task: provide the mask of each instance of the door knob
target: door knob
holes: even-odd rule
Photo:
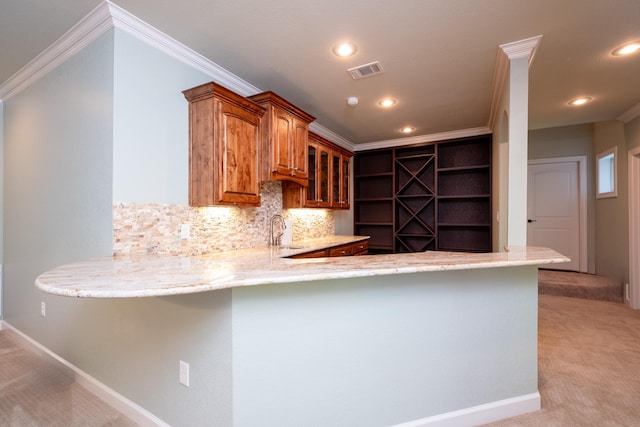
[[[537,221],[532,219],[528,219],[528,221],[526,222],[530,223],[537,222]]]

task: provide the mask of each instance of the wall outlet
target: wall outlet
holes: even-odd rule
[[[46,317],[46,304],[45,302],[41,302],[40,307],[40,313],[42,317]]]
[[[183,386],[189,387],[189,364],[183,361],[179,361],[179,380],[180,384],[185,385]]]
[[[181,239],[186,239],[190,237],[190,224],[188,223],[183,223],[185,224],[181,224],[180,231],[180,235]]]

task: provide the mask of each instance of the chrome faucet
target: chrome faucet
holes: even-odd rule
[[[276,214],[271,217],[270,224],[270,246],[280,246],[280,240],[286,228],[286,224],[283,217],[278,214]],[[274,235],[274,222],[276,219],[280,219],[280,232],[278,235]]]

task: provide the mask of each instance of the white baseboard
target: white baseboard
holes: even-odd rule
[[[135,422],[142,426],[149,427],[170,427],[169,425],[145,409],[115,391],[42,345],[17,329],[5,321],[0,320],[0,330],[5,329],[9,329],[16,333],[34,353],[56,364],[79,384],[97,396],[105,402]]]
[[[541,406],[541,398],[539,392],[502,400],[438,415],[396,425],[395,427],[468,427],[476,426],[540,410]]]

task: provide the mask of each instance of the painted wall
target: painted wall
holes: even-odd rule
[[[391,426],[474,406],[537,393],[537,266],[407,274],[315,282],[237,288],[233,290],[233,332],[234,426],[304,426]]]
[[[188,204],[188,104],[181,92],[186,89],[211,80],[208,76],[180,63],[163,53],[149,47],[141,41],[121,31],[115,31],[114,78],[114,169],[113,173],[114,187],[114,201],[121,202]]]
[[[593,156],[609,148],[616,147],[618,156],[617,165],[617,174],[618,196],[612,198],[596,199],[595,203],[596,233],[595,239],[596,265],[596,274],[610,277],[621,283],[627,283],[629,279],[628,248],[629,243],[628,236],[628,214],[627,145],[625,139],[625,130],[623,122],[615,120],[610,121],[594,123],[594,147]],[[595,186],[595,175],[593,181]]]
[[[4,205],[3,257],[4,261],[4,319],[43,344],[60,352],[64,356],[72,354],[90,332],[87,327],[92,323],[75,314],[85,306],[72,300],[53,297],[36,290],[34,281],[38,274],[57,265],[82,258],[109,254],[111,249],[112,91],[113,70],[112,63],[113,39],[110,33],[93,42],[92,47],[75,56],[26,89],[6,101],[4,107],[4,183]],[[40,316],[40,300],[47,303],[49,316],[45,319]]]
[[[5,320],[10,324],[171,425],[231,425],[230,371],[230,336],[223,334],[210,335],[219,328],[228,330],[225,313],[229,293],[217,292],[182,297],[111,300],[70,299],[42,293],[33,286],[37,275],[55,266],[89,257],[112,255],[113,202],[187,204],[188,106],[181,91],[212,79],[119,30],[111,30],[28,88],[8,99],[4,107],[5,131],[5,181],[13,184],[5,187],[4,233]],[[181,359],[191,364],[192,382],[188,389],[178,383],[178,364]],[[47,318],[40,317],[40,301],[47,303]]]
[[[638,117],[633,120],[627,123],[624,128],[625,130],[625,138],[627,147],[627,151],[636,147],[640,147],[640,117]]]
[[[593,124],[578,125],[534,130],[529,131],[529,141],[528,156],[530,160],[562,157],[587,156],[587,256],[588,272],[595,273],[595,228],[596,224],[594,178],[593,134]]]
[[[38,274],[60,264],[112,253],[112,185],[119,183],[119,193],[141,198],[142,188],[161,201],[178,200],[181,189],[168,184],[149,185],[156,182],[167,183],[176,170],[156,158],[160,166],[148,167],[138,176],[123,166],[123,144],[134,144],[141,135],[140,128],[156,126],[159,114],[148,114],[138,109],[135,123],[126,123],[118,111],[118,127],[114,126],[114,106],[130,102],[140,109],[139,98],[149,96],[147,92],[122,90],[119,84],[128,89],[120,74],[135,70],[141,74],[162,74],[166,81],[155,78],[157,86],[169,85],[177,76],[188,75],[192,86],[204,81],[183,64],[153,55],[148,48],[112,30],[28,88],[8,100],[5,105],[5,181],[13,184],[5,187],[4,243],[5,281],[4,317],[7,322],[112,388],[173,425],[199,425],[194,420],[207,419],[217,425],[229,425],[231,413],[228,391],[228,366],[230,343],[223,337],[211,340],[208,333],[225,325],[220,316],[227,296],[224,292],[174,298],[155,298],[127,300],[94,300],[65,298],[42,293],[35,288],[34,281]],[[177,380],[179,359],[190,363],[194,380],[190,388],[182,387]],[[161,131],[173,135],[184,129],[179,121],[167,120],[180,130],[169,130],[166,123]],[[168,105],[165,117],[172,115],[171,103],[156,98],[156,109]],[[160,141],[158,151],[168,153],[170,137]],[[140,142],[141,146],[155,143],[160,136],[151,132],[151,137]],[[39,315],[40,300],[47,303],[47,317]],[[143,150],[132,148],[131,156],[140,156]],[[127,183],[113,172],[126,174]],[[123,56],[115,55],[114,49],[123,49]],[[180,88],[186,82],[177,78]],[[145,156],[137,158],[144,165]]]

